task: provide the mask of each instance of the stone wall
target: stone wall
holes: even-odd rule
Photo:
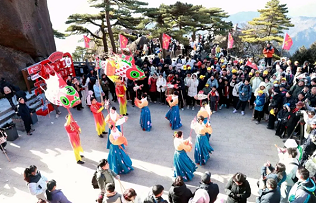
[[[10,82],[19,86],[25,90],[25,83],[22,76],[21,69],[22,69],[34,63],[42,60],[48,57],[53,52],[56,50],[52,26],[47,5],[47,0],[4,0],[0,2],[0,77],[5,77]]]

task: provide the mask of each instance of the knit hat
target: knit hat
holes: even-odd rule
[[[204,173],[201,177],[201,181],[206,184],[210,183],[211,173],[209,172]]]

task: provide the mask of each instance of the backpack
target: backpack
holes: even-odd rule
[[[95,171],[92,178],[91,182],[94,189],[99,189],[99,187],[96,176],[97,176],[97,171]]]
[[[10,94],[12,92],[10,88],[8,86],[4,86],[6,87],[3,87],[3,90],[5,94]]]
[[[300,188],[310,195],[309,200],[307,203],[315,203],[316,201],[316,190],[315,190],[312,192],[311,192],[307,190],[303,187]],[[312,178],[311,181],[313,181]]]

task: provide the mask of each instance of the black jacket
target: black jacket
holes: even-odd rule
[[[144,199],[143,203],[169,203],[161,197],[158,197],[158,198],[153,195],[150,195]]]
[[[259,192],[259,196],[256,201],[256,203],[278,203],[280,202],[281,194],[279,188],[277,188],[273,190],[266,189],[264,190],[260,189]]]
[[[246,203],[248,198],[251,196],[251,189],[248,181],[247,180],[241,185],[237,185],[231,178],[228,182],[225,188],[225,191],[228,196],[227,199],[226,203]]]
[[[218,185],[211,182],[212,183],[208,184],[200,183],[199,187],[200,189],[204,189],[208,192],[210,199],[210,203],[214,203],[216,201],[217,197],[217,196],[219,193],[219,189]]]
[[[29,108],[25,103],[23,104],[19,103],[18,108],[18,113],[21,117],[23,121],[26,121],[31,122],[32,120],[30,113],[31,113],[30,109]]]
[[[168,198],[169,199],[169,203],[187,203],[192,196],[192,194],[191,190],[187,188],[185,184],[181,186],[176,186],[172,185],[169,191]]]

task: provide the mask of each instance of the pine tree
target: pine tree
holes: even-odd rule
[[[254,43],[269,42],[274,41],[279,42],[283,42],[283,36],[281,36],[284,30],[288,30],[289,28],[295,26],[291,22],[291,18],[287,17],[288,9],[286,4],[280,4],[280,0],[272,0],[266,3],[265,9],[259,9],[260,17],[255,18],[247,23],[253,27],[244,31],[243,30],[244,36],[242,37],[244,42]]]
[[[91,3],[91,7],[101,10],[98,14],[73,14],[68,17],[66,24],[70,24],[66,31],[70,33],[70,35],[86,34],[90,35],[97,40],[102,40],[105,54],[108,52],[108,46],[107,37],[110,37],[111,46],[114,52],[116,52],[116,46],[114,36],[120,33],[122,29],[137,30],[141,30],[141,25],[139,26],[143,18],[139,17],[135,17],[131,15],[144,12],[143,6],[148,4],[145,2],[134,0],[89,0],[89,3]],[[96,26],[95,31],[87,29],[87,25],[92,25]]]

